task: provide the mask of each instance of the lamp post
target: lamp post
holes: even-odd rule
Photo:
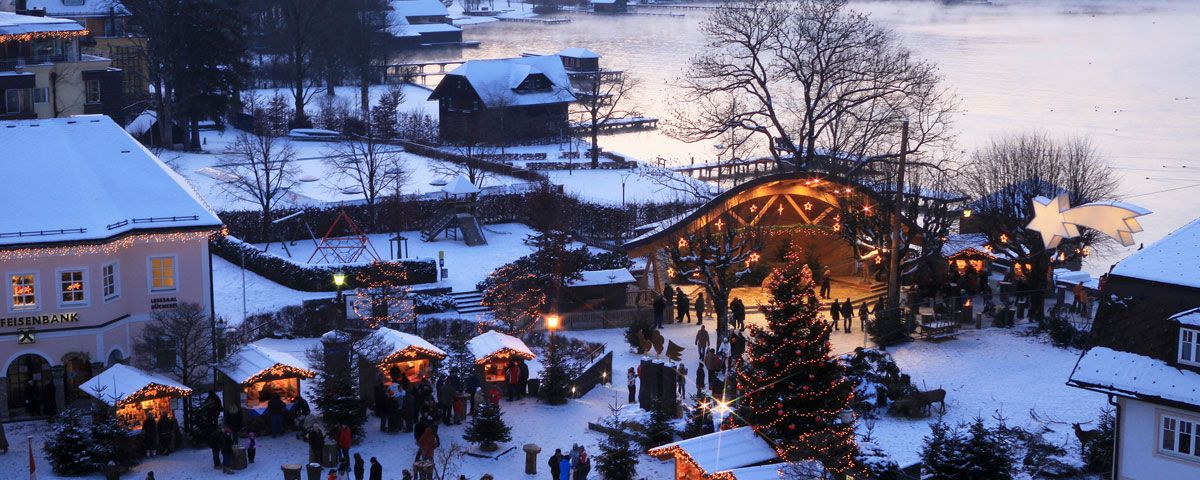
[[[214,320],[212,324],[211,340],[212,346],[212,353],[211,364],[213,376],[213,386],[215,389],[219,380],[217,367],[219,363],[219,359],[222,353],[219,347],[221,342],[218,332],[225,332],[227,324],[224,318],[214,316]]]
[[[333,282],[336,287],[336,295],[335,299],[339,304],[343,301],[342,293],[342,289],[345,283],[346,278],[345,274],[341,272],[333,273]]]

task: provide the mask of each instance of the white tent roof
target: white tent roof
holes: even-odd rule
[[[191,389],[171,379],[122,364],[116,364],[81,384],[79,388],[85,393],[111,406],[131,396],[148,387],[159,386],[182,390],[190,394]]]
[[[750,427],[740,427],[734,429],[719,431],[713,433],[660,446],[652,449],[648,452],[651,456],[660,457],[673,454],[669,451],[674,447],[681,449],[693,462],[707,474],[768,462],[777,458],[775,450]]]
[[[537,357],[520,339],[492,330],[471,339],[467,342],[467,348],[474,357],[477,363],[483,361],[491,356],[506,350],[529,359]]]
[[[411,334],[384,327],[377,330],[374,335],[378,336],[383,343],[390,346],[389,354],[399,352],[412,347],[429,351],[442,356],[447,356],[446,352],[418,336]]]
[[[447,185],[444,186],[440,189],[445,193],[453,195],[463,195],[479,193],[480,189],[466,178],[460,175],[449,181]]]
[[[230,362],[232,366],[222,367],[221,372],[237,383],[245,383],[256,375],[277,365],[294,369],[308,371],[308,364],[290,354],[251,343],[244,346],[231,356]]]

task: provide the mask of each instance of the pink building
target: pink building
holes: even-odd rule
[[[131,345],[153,312],[174,308],[184,302],[198,303],[212,313],[212,280],[207,238],[221,228],[220,222],[182,178],[105,115],[0,122],[0,170],[3,180],[0,196],[0,293],[0,417],[48,414],[84,397],[78,386],[105,367],[148,352],[133,352]]]

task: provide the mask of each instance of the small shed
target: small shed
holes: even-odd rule
[[[988,239],[984,234],[955,234],[947,237],[942,247],[942,257],[946,260],[948,269],[956,270],[962,275],[970,267],[976,272],[985,272],[989,270],[991,262],[997,258],[987,249]]]
[[[164,415],[174,415],[173,400],[192,394],[191,389],[171,379],[122,364],[116,364],[79,385],[80,390],[108,406],[116,407],[116,415],[119,422],[131,431],[140,429],[147,412],[154,412],[156,418],[162,419]]]
[[[679,441],[650,449],[647,453],[660,460],[675,460],[675,480],[703,480],[714,478],[720,472],[771,463],[778,460],[776,451],[750,427],[739,427]]]
[[[237,407],[244,409],[249,416],[264,415],[268,401],[274,395],[278,395],[289,411],[300,394],[300,380],[315,378],[315,372],[311,371],[306,363],[287,353],[254,344],[249,344],[244,346],[231,356],[230,365],[219,369],[227,379],[224,396],[226,409]]]
[[[512,360],[531,360],[537,357],[520,339],[492,330],[473,338],[467,342],[468,351],[475,357],[475,363],[480,370],[483,382],[502,382],[504,378],[504,370]]]
[[[564,299],[562,309],[572,311],[582,309],[590,311],[622,308],[626,307],[628,286],[636,283],[636,279],[627,268],[605,270],[585,271],[580,272],[580,278],[569,282],[567,286],[568,298]]]
[[[563,67],[570,72],[596,72],[600,70],[599,63],[600,55],[588,49],[575,47],[562,50],[556,54],[562,59]]]

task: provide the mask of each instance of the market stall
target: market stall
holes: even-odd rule
[[[467,342],[468,351],[475,357],[475,364],[479,367],[483,382],[504,382],[504,369],[514,360],[532,360],[537,356],[519,339],[493,330],[473,338]]]
[[[433,362],[439,361],[448,356],[446,352],[418,336],[398,331],[388,328],[380,328],[375,334],[391,353],[376,365],[378,371],[392,381],[398,381],[400,375],[407,377],[408,381],[414,383],[424,379],[428,376]]]
[[[246,414],[251,417],[264,415],[271,398],[277,396],[283,401],[286,409],[291,410],[300,393],[300,380],[313,378],[316,373],[308,369],[308,364],[287,353],[254,344],[249,344],[244,346],[231,356],[229,364],[219,369],[226,378],[224,401],[226,410],[236,407],[244,409]]]
[[[178,399],[191,394],[191,389],[170,379],[121,364],[116,364],[81,384],[79,388],[84,393],[111,407],[115,407],[118,421],[129,430],[140,430],[148,412],[153,412],[156,419],[160,420],[168,416],[173,416]]]

